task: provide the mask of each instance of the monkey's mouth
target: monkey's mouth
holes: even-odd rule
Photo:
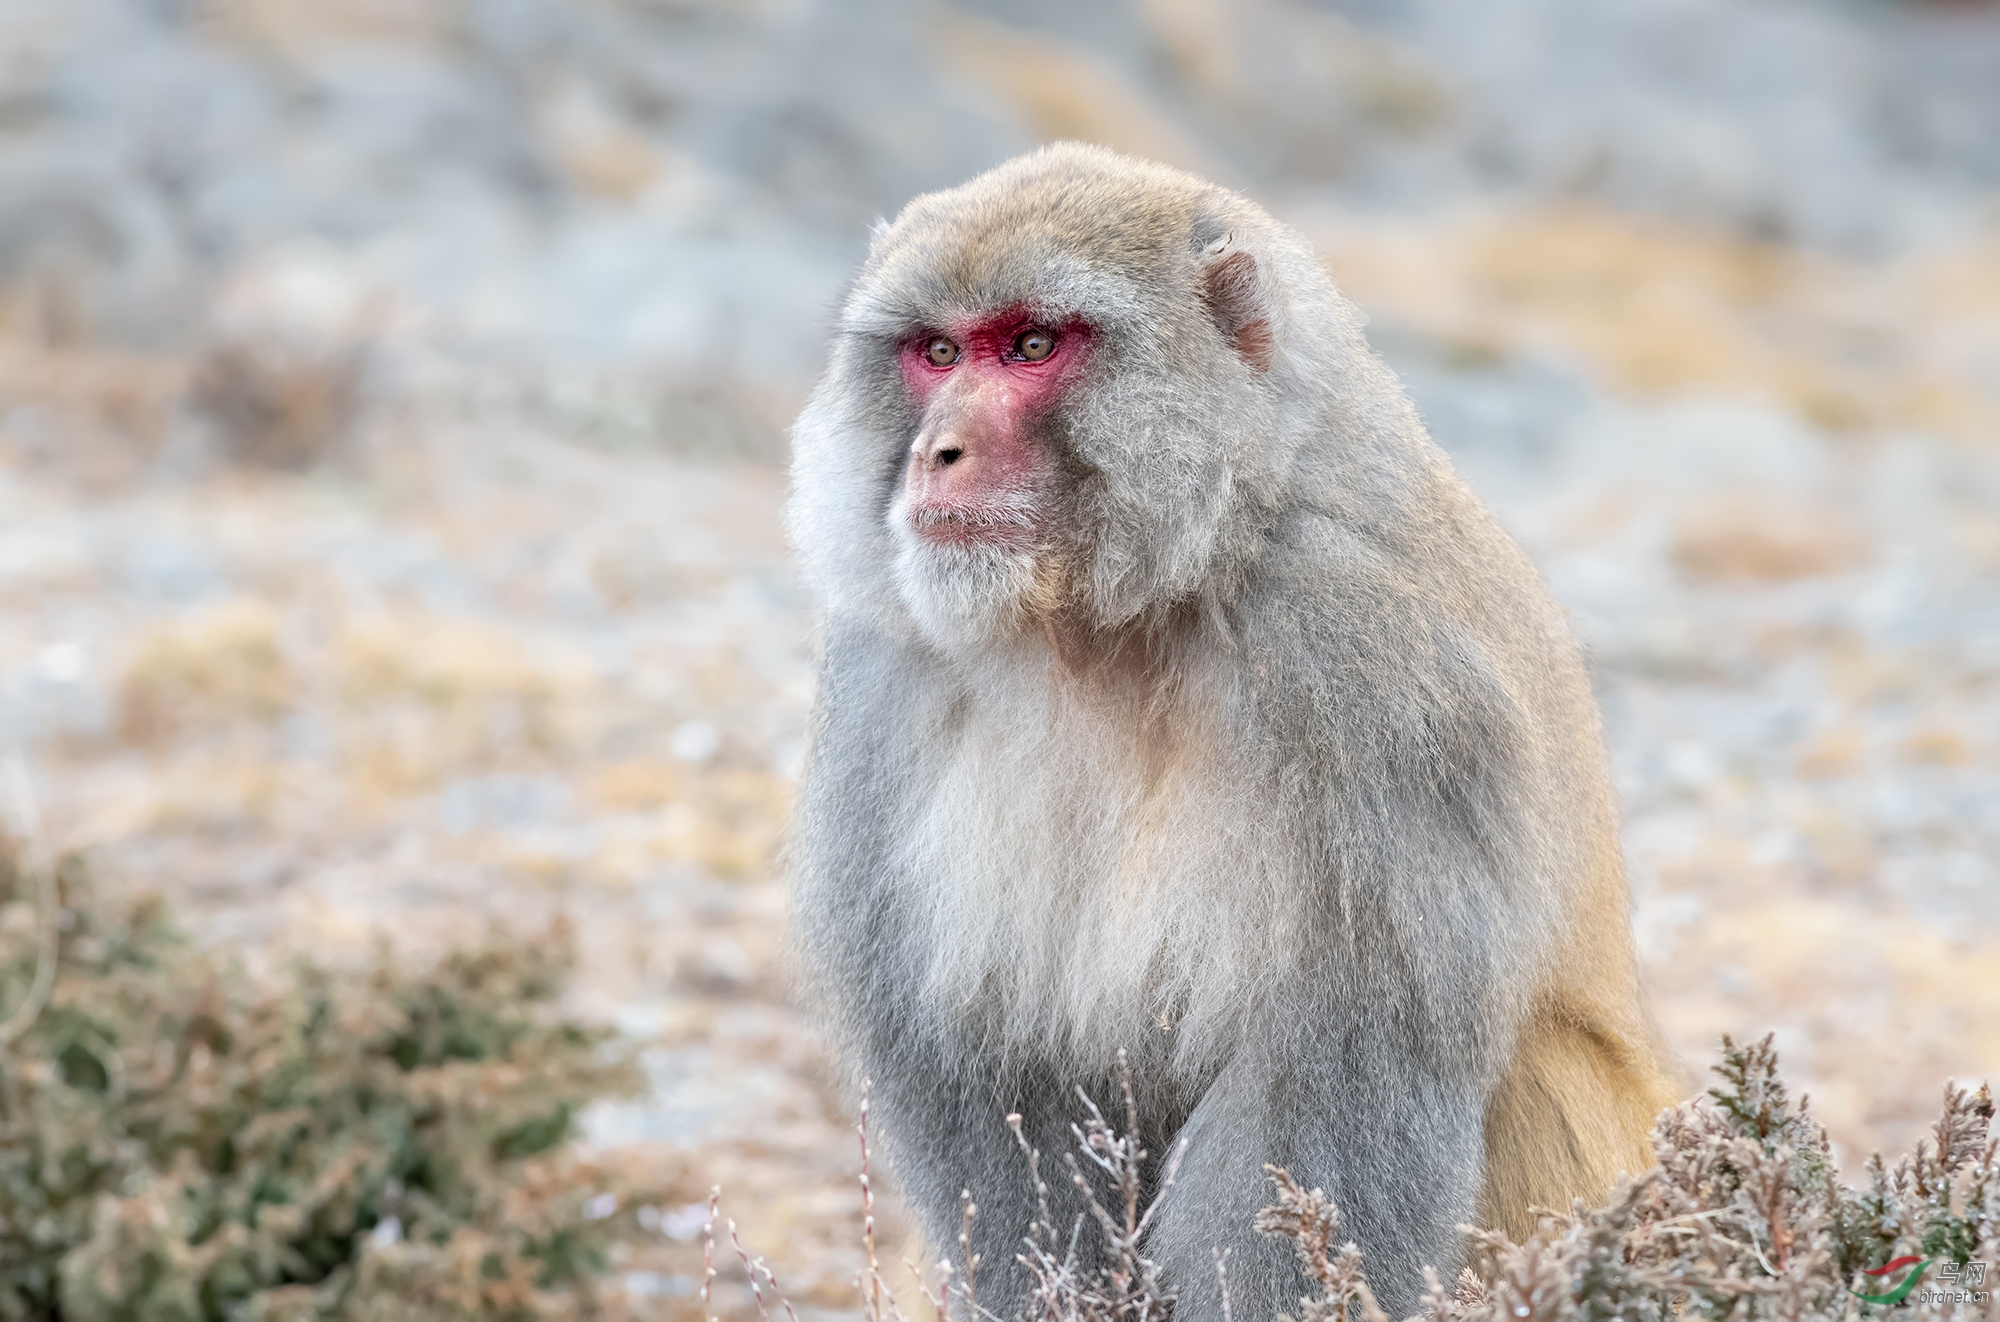
[[[1031,549],[1035,541],[1037,502],[1033,493],[1020,491],[974,502],[901,502],[898,512],[900,524],[917,540],[931,545],[982,546],[1013,550]]]

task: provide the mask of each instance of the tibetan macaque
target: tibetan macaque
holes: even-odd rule
[[[890,1163],[936,1246],[957,1241],[962,1188],[978,1199],[979,1304],[1006,1315],[1027,1289],[1016,1255],[1033,1199],[1008,1112],[1049,1160],[1063,1233],[1080,1206],[1060,1173],[1080,1089],[1105,1103],[1116,1097],[1118,1051],[1128,1050],[1160,1202],[1146,1242],[1189,1319],[1222,1317],[1213,1250],[1224,1249],[1236,1317],[1294,1311],[1305,1288],[1290,1247],[1253,1231],[1272,1163],[1334,1197],[1391,1314],[1415,1311],[1424,1263],[1454,1273],[1465,1221],[1525,1229],[1533,1205],[1562,1207],[1649,1163],[1648,1126],[1670,1095],[1635,981],[1628,906],[1598,718],[1577,649],[1531,564],[1447,463],[1303,239],[1244,198],[1180,172],[1089,147],[1061,144],[914,202],[879,232],[839,319],[826,374],[796,425],[790,524],[824,617],[817,706],[790,854],[803,962],[857,1071],[872,1076]]]

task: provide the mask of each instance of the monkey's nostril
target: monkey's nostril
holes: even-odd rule
[[[938,451],[934,457],[938,467],[949,466],[958,460],[963,455],[963,449],[956,447],[948,447]]]

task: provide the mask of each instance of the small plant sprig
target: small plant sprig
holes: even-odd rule
[[[1127,1057],[1121,1050],[1118,1059],[1125,1124],[1122,1132],[1108,1121],[1094,1101],[1079,1089],[1087,1119],[1072,1128],[1078,1152],[1065,1154],[1071,1181],[1082,1197],[1084,1209],[1063,1237],[1052,1219],[1039,1153],[1027,1140],[1019,1114],[1007,1117],[1027,1160],[1038,1210],[1018,1259],[1027,1270],[1031,1284],[1025,1318],[1032,1322],[1156,1322],[1170,1316],[1175,1298],[1145,1250],[1145,1238],[1156,1211],[1174,1183],[1183,1148],[1176,1149],[1161,1177],[1160,1187],[1150,1199],[1146,1196],[1146,1164],[1151,1155],[1140,1142],[1138,1113]],[[1099,1260],[1086,1263],[1081,1254],[1085,1217],[1097,1225]],[[1112,1206],[1107,1207],[1090,1170],[1108,1182]]]

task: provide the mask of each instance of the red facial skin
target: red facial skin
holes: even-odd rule
[[[1040,500],[1054,467],[1054,456],[1040,438],[1040,425],[1087,361],[1092,335],[1081,322],[1052,326],[1017,308],[923,332],[903,344],[899,359],[906,389],[922,410],[922,421],[907,460],[903,514],[917,534],[931,543],[1025,547],[1035,545]],[[1015,354],[1015,342],[1030,329],[1052,334],[1056,346],[1046,359],[1030,362]],[[937,334],[958,344],[959,359],[944,367],[929,361],[928,347]]]

